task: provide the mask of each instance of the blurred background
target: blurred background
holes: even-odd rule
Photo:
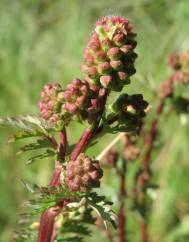
[[[40,91],[45,83],[60,80],[64,86],[75,77],[82,77],[79,67],[82,57],[82,53],[91,31],[97,19],[105,15],[120,15],[130,19],[135,31],[138,35],[138,41],[137,52],[139,56],[137,60],[137,73],[132,79],[132,83],[128,89],[130,93],[142,93],[152,106],[156,101],[155,88],[159,82],[168,78],[171,72],[166,66],[166,57],[170,52],[183,50],[189,47],[189,0],[183,0],[66,0],[0,0],[0,116],[24,114],[38,114],[37,104]],[[189,164],[188,160],[189,148],[189,126],[186,122],[184,127],[180,121],[183,117],[177,117],[173,115],[166,120],[161,128],[162,134],[161,141],[166,140],[166,151],[160,156],[154,158],[153,168],[156,175],[156,183],[160,184],[152,209],[152,214],[150,218],[150,228],[151,242],[187,242],[189,238]],[[48,183],[49,178],[52,167],[52,161],[44,160],[27,167],[24,162],[28,156],[15,156],[19,144],[7,145],[7,141],[11,135],[12,131],[0,127],[0,242],[9,242],[18,219],[18,214],[21,210],[22,202],[27,198],[28,194],[20,181],[22,179],[43,185]],[[114,188],[117,186],[116,180],[109,181],[105,176],[105,184],[101,190],[115,201],[115,208],[117,202]],[[139,241],[137,233],[138,228],[135,220],[128,209],[130,241]],[[112,137],[107,138],[94,147],[97,155]],[[100,234],[95,232],[93,237],[88,241],[105,241]],[[74,134],[81,131],[76,127],[72,127],[75,129]]]

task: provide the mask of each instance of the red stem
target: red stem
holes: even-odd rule
[[[158,131],[158,123],[159,117],[161,114],[163,110],[164,106],[164,100],[161,100],[157,108],[156,113],[157,115],[156,119],[152,122],[149,136],[147,137],[146,142],[147,148],[142,162],[143,166],[143,170],[148,172],[149,170],[149,163],[151,155],[153,148],[154,143],[156,139]]]
[[[154,143],[156,139],[158,131],[158,124],[159,118],[161,115],[162,114],[166,99],[170,96],[164,96],[164,98],[160,99],[159,105],[158,106],[156,110],[156,117],[153,122],[152,122],[150,131],[149,135],[146,140],[147,150],[146,148],[146,153],[145,153],[143,161],[142,160],[143,166],[143,170],[145,171],[149,171],[149,164],[151,155],[153,148]],[[173,88],[174,80],[174,75],[169,79],[167,80],[167,84],[168,88],[173,92],[171,93],[168,94],[171,95],[172,95],[174,90]]]
[[[40,227],[39,231],[38,238],[37,242],[53,242],[52,237],[54,229],[55,218],[57,214],[52,211],[51,208],[50,208],[41,215],[40,223]]]
[[[148,242],[148,238],[147,227],[145,221],[143,221],[140,223],[140,227],[141,239],[142,242]]]
[[[41,215],[40,224],[37,242],[54,242],[55,238],[56,238],[55,229],[55,218],[57,215],[57,209],[59,209],[60,208],[62,204],[59,206],[55,206],[57,207],[50,208],[47,210]],[[49,184],[49,186],[56,186],[60,185],[60,179],[61,171],[62,167],[61,162],[63,162],[65,157],[67,144],[67,138],[66,131],[65,129],[61,131],[60,136],[59,154],[59,158],[60,160],[55,162],[55,168],[53,174],[53,175]]]
[[[96,135],[98,132],[98,128],[100,120],[101,120],[102,114],[103,113],[107,98],[108,94],[108,92],[106,89],[103,97],[101,101],[102,110],[101,108],[101,110],[96,117],[96,119],[94,119],[93,125],[89,128],[85,129],[80,139],[73,149],[70,155],[70,160],[76,160],[76,159],[81,152],[83,152],[91,141],[95,134]]]
[[[126,222],[125,209],[125,198],[126,194],[125,179],[125,169],[119,173],[120,177],[120,193],[119,191],[120,197],[120,206],[118,216],[118,230],[119,238],[119,242],[126,242],[126,235],[125,226]],[[125,160],[122,161],[125,162]]]
[[[55,164],[55,168],[53,174],[53,175],[49,184],[51,186],[55,186],[60,185],[60,178],[62,166],[62,164],[61,164],[64,160],[66,152],[67,142],[67,135],[65,130],[63,130],[62,132],[61,130],[60,137],[59,154],[59,160],[61,161],[56,161]]]
[[[83,152],[91,140],[95,131],[95,130],[98,125],[98,123],[96,126],[96,124],[90,129],[85,129],[79,141],[78,142],[75,146],[73,150],[70,155],[70,160],[76,160],[76,159],[81,152]]]
[[[114,242],[113,238],[109,230],[105,228],[103,231],[103,234],[105,238],[106,239],[110,242]]]
[[[119,242],[126,242],[126,232],[125,230],[126,224],[125,206],[126,190],[125,180],[126,176],[126,162],[124,158],[122,161],[123,162],[122,167],[122,168],[120,171],[117,167],[117,172],[120,179],[120,186],[119,191],[120,205],[118,215],[118,228]]]
[[[162,114],[165,103],[165,101],[167,97],[165,95],[165,97],[161,99],[156,111],[156,117],[153,122],[152,121],[151,128],[149,134],[149,135],[146,140],[146,144],[147,146],[145,154],[143,159],[142,162],[143,169],[141,174],[138,176],[141,176],[142,179],[139,178],[137,182],[140,187],[142,184],[143,188],[149,181],[150,177],[150,164],[151,154],[153,150],[154,143],[157,137],[158,131],[158,126],[159,118],[161,115]],[[146,205],[145,198],[143,202],[144,216],[144,220],[140,222],[140,226],[141,240],[143,242],[147,242],[149,241],[148,234],[148,228],[146,218],[146,211],[145,213]],[[174,78],[172,77],[167,81],[169,85],[173,92],[173,86]]]
[[[157,136],[158,132],[158,125],[159,117],[162,113],[164,107],[165,99],[162,99],[159,104],[156,111],[156,115],[157,115],[153,122],[152,122],[150,130],[149,135],[146,140],[146,144],[147,146],[146,151],[143,158],[142,163],[143,169],[137,180],[138,185],[144,187],[148,182],[150,178],[150,162],[151,154],[153,150],[153,146]],[[145,211],[146,207],[145,196],[143,202],[142,208],[143,206],[143,221],[141,221],[139,222],[141,238],[141,242],[147,242],[149,241],[148,234],[148,228],[146,218],[146,213]]]

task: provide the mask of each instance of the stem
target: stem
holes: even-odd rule
[[[53,242],[54,240],[54,238],[53,239],[52,241],[52,236],[54,237],[54,228],[55,218],[57,216],[57,212],[55,208],[50,208],[41,215],[40,224],[40,228],[38,236],[38,238],[37,242]]]
[[[121,171],[118,171],[118,174],[120,178],[120,185],[119,192],[120,202],[120,206],[118,214],[118,228],[119,242],[126,242],[126,233],[125,229],[126,225],[125,205],[126,189],[125,183],[126,173],[126,162],[123,158],[122,163],[123,161],[123,167]]]
[[[158,131],[158,125],[159,117],[162,113],[164,106],[164,100],[161,100],[157,108],[156,113],[156,117],[154,121],[152,122],[150,132],[148,137],[147,138],[146,142],[147,148],[142,162],[143,166],[143,170],[148,172],[149,170],[149,164],[151,155],[153,148],[154,143],[156,139]]]
[[[113,238],[109,230],[108,229],[104,229],[103,233],[104,231],[104,235],[109,242],[114,242]]]
[[[60,132],[60,136],[59,153],[59,160],[55,162],[55,168],[53,174],[53,175],[49,184],[51,186],[55,186],[60,185],[60,178],[62,166],[62,164],[61,164],[64,160],[66,152],[67,142],[67,135],[65,130],[63,130]]]
[[[108,125],[111,125],[118,120],[118,115],[115,115],[115,116],[108,120],[107,119]],[[100,125],[97,131],[96,130],[95,138],[100,134],[104,132],[102,132],[104,128],[104,126],[102,123],[101,127]]]
[[[148,242],[148,240],[147,227],[145,221],[142,221],[140,225],[141,240],[143,242]]]
[[[98,127],[103,113],[107,98],[109,92],[106,90],[105,89],[105,93],[101,102],[102,108],[100,112],[98,114],[91,127],[92,128],[89,128],[85,129],[80,139],[73,149],[70,155],[70,160],[76,160],[76,159],[80,153],[84,151],[87,147],[91,141],[98,131]]]
[[[101,217],[97,218],[99,219],[101,223],[99,223],[95,224],[99,227],[98,228],[102,233],[102,234],[106,240],[110,242],[114,242],[113,236],[112,235],[109,229],[108,229],[104,227],[104,223]],[[103,223],[103,227],[102,225]]]
[[[159,118],[163,112],[163,107],[164,109],[166,99],[171,96],[173,95],[174,88],[173,87],[174,81],[175,79],[173,74],[167,81],[167,86],[171,91],[170,93],[161,98],[158,106],[156,110],[156,116],[153,122],[152,122],[149,134],[146,140],[146,144],[147,148],[142,161],[142,170],[139,174],[136,181],[135,188],[134,190],[137,191],[136,187],[140,187],[140,191],[142,188],[142,192],[139,192],[138,196],[142,195],[143,199],[142,198],[141,208],[143,216],[143,221],[142,219],[139,223],[140,228],[141,240],[143,242],[147,242],[149,241],[148,234],[147,213],[146,208],[147,208],[146,199],[146,193],[145,188],[149,181],[151,176],[150,171],[150,162],[152,151],[153,151],[154,143],[157,137],[158,132],[158,128]]]
[[[53,175],[49,184],[49,186],[56,186],[60,185],[60,178],[62,166],[60,161],[55,161],[55,167],[53,173]]]
[[[54,207],[50,208],[47,210],[41,215],[40,224],[37,242],[54,242],[55,238],[56,238],[55,225],[55,219],[58,214],[57,210],[58,211],[61,207],[62,209],[62,204],[61,204]],[[53,174],[53,175],[49,184],[49,186],[56,186],[60,185],[60,178],[62,166],[61,164],[64,160],[66,152],[67,142],[67,138],[66,131],[65,129],[61,131],[60,135],[59,154],[59,161],[56,161],[55,164],[55,168]]]
[[[99,155],[95,158],[98,160],[102,160],[102,159],[113,147],[119,140],[125,136],[125,133],[121,132],[123,133],[119,133],[116,137],[117,138],[113,139],[113,140]]]
[[[150,172],[150,162],[152,151],[153,151],[154,143],[157,137],[158,131],[158,126],[159,118],[162,114],[165,103],[165,101],[167,97],[163,97],[160,101],[158,106],[156,110],[156,117],[152,123],[151,126],[149,134],[146,140],[146,144],[147,148],[142,161],[142,170],[138,177],[136,186],[142,186],[143,191],[142,191],[144,194],[144,198],[142,203],[141,206],[143,214],[143,218],[144,219],[139,222],[141,238],[141,242],[147,242],[149,241],[148,234],[148,227],[147,220],[146,207],[145,190],[144,190],[146,185],[149,181],[151,175]],[[169,85],[172,86],[174,81],[171,77],[168,81]]]
[[[146,151],[144,155],[144,157],[142,161],[142,170],[137,180],[137,186],[142,186],[142,189],[144,189],[145,185],[149,182],[150,176],[150,164],[151,154],[153,150],[154,143],[157,137],[158,131],[158,126],[159,116],[162,114],[165,102],[165,99],[162,99],[159,104],[156,111],[156,117],[152,123],[151,126],[149,134],[146,140],[146,144],[147,146]],[[149,241],[148,234],[147,213],[146,215],[146,206],[145,191],[142,191],[143,194],[144,192],[143,200],[141,206],[142,211],[143,215],[143,220],[140,220],[139,223],[141,239],[141,242],[147,242]]]
[[[85,150],[87,146],[90,142],[92,138],[94,133],[97,126],[96,124],[94,125],[93,125],[91,129],[85,129],[80,139],[76,145],[75,146],[73,150],[70,155],[70,160],[76,160],[76,159],[80,153],[84,151]]]
[[[168,98],[168,96],[164,96],[164,98],[160,99],[159,105],[158,106],[156,110],[156,117],[153,122],[152,122],[150,131],[149,135],[146,140],[147,149],[146,150],[143,161],[142,160],[143,166],[143,170],[148,172],[150,170],[149,168],[149,164],[154,143],[156,139],[158,131],[158,124],[159,118],[161,115],[162,114],[166,99]],[[171,96],[173,93],[174,75],[167,80],[167,85],[172,91],[172,93]]]

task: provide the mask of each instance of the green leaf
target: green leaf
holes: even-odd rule
[[[17,133],[13,135],[14,136],[10,139],[9,139],[8,143],[11,143],[22,139],[35,137],[37,136],[41,136],[42,134],[36,131],[37,132],[33,131],[32,132],[30,131],[31,132],[27,131],[21,131]]]
[[[28,115],[24,115],[26,116],[21,116],[14,118],[15,117],[0,118],[0,126],[5,126],[12,127],[18,130],[18,133],[14,134],[12,138],[7,142],[9,143],[14,142],[19,140],[27,138],[37,137],[39,136],[44,138],[42,139],[46,141],[37,141],[36,148],[41,148],[38,146],[42,146],[41,142],[42,143],[46,142],[46,146],[50,147],[47,145],[47,141],[49,142],[49,146],[51,142],[51,147],[56,148],[57,144],[55,138],[48,133],[52,130],[51,129],[46,122],[46,121],[37,117],[32,116]],[[31,145],[24,147],[23,150],[28,149],[28,150],[33,148],[34,144],[31,144]]]
[[[50,140],[46,138],[42,139],[39,139],[35,142],[28,144],[20,148],[19,152],[16,154],[20,154],[24,152],[36,150],[44,148],[52,148],[53,144],[52,144],[51,140]]]
[[[28,115],[22,115],[24,116],[12,117],[0,118],[0,125],[5,126],[13,127],[14,128],[24,131],[30,132],[34,131],[38,131],[42,133],[47,135],[48,133],[48,131],[46,130],[50,129],[45,121],[45,120],[39,118],[34,116]]]
[[[74,236],[70,237],[58,238],[57,237],[56,242],[81,242],[84,240],[80,237],[76,236]]]
[[[73,233],[83,235],[90,235],[91,231],[83,224],[82,225],[82,221],[78,220],[80,221],[75,221],[74,219],[72,220],[67,222],[63,224],[63,226],[61,230],[61,231],[63,234],[68,233]]]
[[[70,199],[76,201],[77,201],[81,200],[80,195],[80,193],[70,192],[67,187],[63,186],[53,187],[50,186],[46,187],[40,187],[36,185],[31,184],[31,185],[25,182],[24,183],[27,189],[29,188],[30,192],[31,190],[33,194],[32,197],[32,199],[30,199],[27,205],[28,209],[28,214],[39,214],[43,212],[47,209],[53,206],[61,199]]]
[[[86,226],[94,223],[96,219],[92,216],[92,212],[94,209],[103,220],[106,226],[106,222],[111,222],[115,228],[115,218],[111,209],[112,202],[107,201],[105,197],[101,196],[94,192],[87,193],[75,192],[70,192],[66,186],[50,187],[40,187],[34,184],[29,184],[24,181],[22,181],[25,186],[32,194],[32,199],[26,204],[28,209],[27,212],[28,216],[32,216],[32,217],[40,214],[51,207],[55,206],[60,199],[68,199],[71,201],[68,205],[64,207],[64,210],[62,214],[63,218],[63,225],[60,229],[56,241],[75,241],[76,237],[78,239],[76,241],[82,241],[83,236],[90,235],[92,231]],[[23,235],[27,234],[22,228]],[[71,204],[75,204],[75,206],[70,206]],[[28,230],[28,235],[30,232]],[[30,226],[27,227],[30,229]]]
[[[37,185],[32,183],[33,184],[30,184],[25,181],[21,179],[21,181],[22,183],[29,192],[34,193],[37,188],[38,190],[38,186]]]
[[[63,225],[61,229],[60,228],[60,233],[63,234],[64,239],[67,235],[71,236],[77,236],[78,239],[78,236],[81,240],[83,237],[84,236],[88,236],[91,234],[91,230],[86,226],[89,224],[95,224],[93,223],[97,220],[92,216],[92,209],[85,206],[82,207],[68,214],[63,220],[64,221],[65,219],[65,222],[63,222]]]
[[[0,126],[6,126],[14,128],[18,130],[19,132],[14,135],[8,142],[9,143],[22,139],[40,136],[45,137],[46,140],[49,140],[54,147],[57,145],[55,140],[51,135],[50,137],[49,133],[51,129],[46,122],[46,121],[40,118],[34,116],[26,115],[25,116],[13,117],[0,118]]]
[[[125,122],[126,123],[121,123],[119,120],[114,123],[111,125],[109,125],[107,121],[104,118],[103,122],[104,130],[103,128],[103,133],[107,133],[114,134],[121,132],[135,132],[135,128],[134,130],[133,126],[130,125]]]
[[[99,196],[97,193],[93,192],[95,193],[91,193],[86,197],[87,199],[87,203],[92,207],[90,208],[94,209],[97,213],[102,219],[106,228],[107,228],[107,222],[109,222],[114,226],[112,227],[116,228],[115,217],[115,215],[111,208],[112,202],[108,201],[105,200],[107,199],[103,196]]]
[[[52,150],[48,149],[49,150],[45,150],[47,151],[41,154],[36,155],[29,158],[26,162],[26,164],[30,164],[37,160],[38,159],[43,159],[48,157],[52,157],[56,155],[56,152]]]

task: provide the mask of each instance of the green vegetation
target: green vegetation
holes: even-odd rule
[[[107,1],[103,0],[58,0],[54,1],[46,0],[0,0],[0,110],[0,116],[9,115],[13,116],[24,113],[37,114],[38,110],[36,105],[39,99],[39,93],[45,83],[60,80],[64,86],[73,78],[82,76],[78,64],[82,59],[82,53],[88,37],[88,33],[97,19],[104,15],[111,14],[122,15],[130,19],[138,36],[137,52],[140,56],[137,60],[137,73],[132,79],[132,84],[128,88],[130,92],[142,92],[151,105],[156,102],[155,89],[158,83],[168,78],[170,73],[169,68],[165,65],[167,54],[173,51],[180,51],[189,48],[189,0],[111,0]],[[162,135],[157,146],[166,138],[167,142],[158,156],[154,155],[154,162],[152,168],[155,172],[156,183],[160,185],[159,189],[155,192],[155,199],[150,220],[150,233],[153,242],[186,242],[189,235],[189,191],[188,187],[189,177],[188,152],[189,122],[187,116],[178,117],[174,116],[166,117],[165,127],[161,126]],[[6,242],[11,241],[11,236],[16,226],[23,201],[27,198],[28,193],[20,181],[22,179],[42,185],[48,183],[49,177],[53,163],[49,160],[36,162],[28,168],[25,163],[28,157],[15,155],[19,144],[7,145],[6,141],[11,137],[11,131],[0,128],[0,149],[1,153],[0,162],[0,242]],[[115,195],[112,188],[117,186],[117,181],[112,179],[113,174],[105,175],[104,180],[105,184],[101,192],[110,197],[116,204]],[[131,241],[139,241],[136,232],[138,228],[131,210],[127,209],[130,217],[129,228]],[[112,137],[108,136],[98,144],[96,151],[97,155]],[[79,127],[74,125],[70,134],[74,133],[73,139],[81,133]],[[104,237],[100,240],[100,233],[94,233],[90,241],[104,241]]]

